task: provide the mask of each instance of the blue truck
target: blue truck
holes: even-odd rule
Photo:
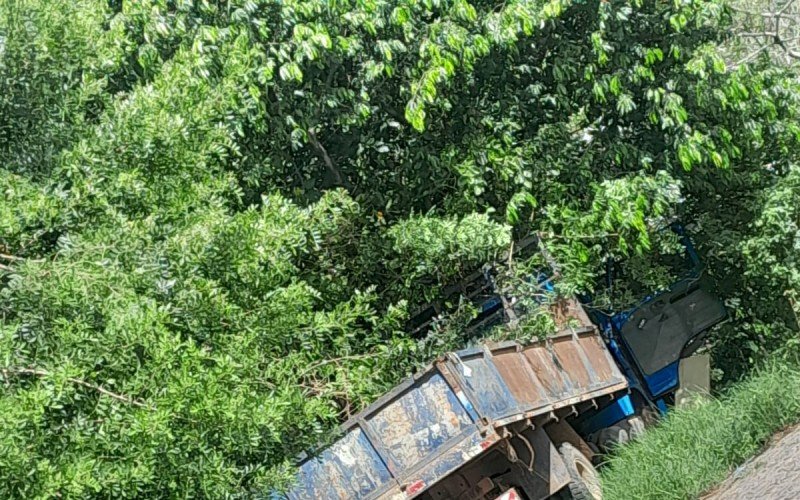
[[[633,437],[691,387],[707,385],[708,366],[703,357],[691,356],[706,331],[727,317],[722,303],[701,286],[699,262],[690,241],[684,240],[691,272],[666,290],[643,299],[639,305],[618,313],[587,311],[577,299],[558,299],[548,303],[559,330],[554,336],[532,342],[481,343],[476,347],[446,354],[345,422],[333,444],[300,460],[296,484],[285,496],[292,500],[320,499],[531,500],[550,498],[600,499],[602,494],[595,466],[599,454]],[[490,274],[483,269],[446,293],[470,299],[480,312],[470,328],[480,331],[500,322],[516,322],[525,311],[495,286]],[[443,309],[442,301],[425,307],[409,324],[412,335],[426,331]],[[520,249],[535,247],[536,241],[527,241]],[[537,278],[547,288],[548,279]]]

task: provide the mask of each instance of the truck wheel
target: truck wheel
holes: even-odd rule
[[[633,416],[628,418],[627,422],[629,427],[629,431],[628,432],[631,439],[633,440],[637,439],[643,435],[645,431],[645,422],[643,418],[638,416]]]
[[[601,430],[598,434],[597,439],[597,443],[601,450],[608,454],[610,452],[615,448],[628,442],[630,438],[629,432],[621,426],[615,425]]]
[[[577,449],[569,443],[564,443],[560,446],[559,451],[564,461],[570,477],[570,482],[565,489],[565,493],[568,493],[568,497],[577,500],[602,500],[602,489],[598,474],[595,468],[589,460]]]

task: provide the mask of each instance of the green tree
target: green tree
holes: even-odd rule
[[[620,261],[638,284],[658,288],[668,279],[659,257],[675,250],[675,238],[661,229],[676,216],[689,221],[736,320],[713,337],[716,359],[730,375],[748,366],[749,358],[786,345],[796,328],[797,246],[798,81],[792,68],[760,59],[728,69],[716,44],[730,39],[731,10],[717,0],[647,1],[526,1],[407,0],[323,1],[232,0],[227,2],[149,0],[133,2],[14,0],[0,4],[0,375],[0,491],[4,497],[249,496],[284,484],[296,453],[330,437],[332,428],[434,355],[467,342],[454,326],[417,340],[403,330],[409,314],[463,274],[500,255],[516,237],[538,231],[562,268],[561,292],[592,291],[608,260]],[[618,306],[633,295],[606,297]],[[535,321],[539,334],[551,326],[547,321]]]

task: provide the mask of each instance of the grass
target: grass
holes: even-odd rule
[[[691,408],[674,410],[660,425],[650,429],[639,441],[620,448],[601,471],[605,498],[609,500],[641,499],[685,499],[694,498],[723,480],[731,470],[759,451],[771,435],[783,428],[800,420],[800,365],[773,363],[735,385],[719,397]]]

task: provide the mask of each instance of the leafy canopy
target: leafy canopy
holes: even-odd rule
[[[796,332],[798,269],[798,80],[792,68],[756,58],[731,70],[716,48],[729,34],[730,10],[718,0],[637,1],[295,0],[73,1],[11,0],[0,3],[0,449],[0,491],[4,497],[253,496],[286,483],[295,454],[328,437],[332,428],[437,353],[465,342],[455,323],[419,340],[405,333],[404,322],[419,305],[440,295],[443,286],[499,255],[519,236],[539,231],[562,268],[561,292],[592,291],[607,261],[623,261],[631,280],[651,289],[669,279],[658,265],[660,255],[676,251],[674,239],[660,229],[678,215],[694,224],[694,234],[737,320],[716,335],[713,348],[721,367],[734,375],[762,352],[784,347]],[[596,295],[617,307],[634,297],[624,289]],[[535,333],[546,333],[552,322],[536,320]]]

